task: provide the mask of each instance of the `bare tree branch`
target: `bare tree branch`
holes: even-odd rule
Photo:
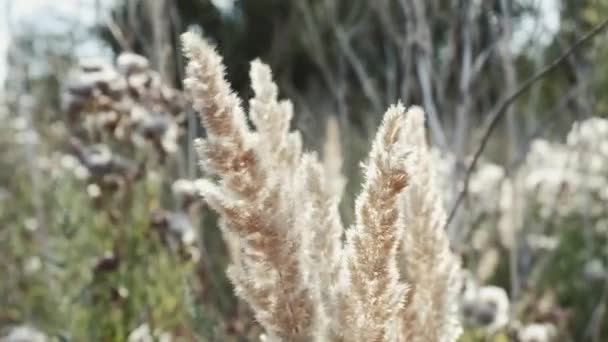
[[[350,37],[342,28],[336,25],[335,32],[338,42],[346,59],[350,64],[353,69],[358,80],[362,87],[363,92],[370,102],[375,112],[380,113],[382,110],[383,105],[380,96],[372,82],[372,77],[368,74],[364,65],[355,52],[350,43]]]
[[[444,228],[447,228],[455,216],[464,198],[467,194],[471,175],[493,132],[504,115],[517,98],[525,93],[530,87],[553,71],[579,48],[604,30],[608,25],[608,16],[602,22],[574,43],[571,46],[567,51],[550,63],[537,73],[526,80],[511,94],[505,98],[491,115],[491,120],[483,135],[480,143],[466,171],[462,190],[459,193],[450,212]]]
[[[105,21],[105,25],[109,31],[112,36],[120,46],[121,50],[126,51],[131,51],[132,47],[127,38],[122,30],[117,24],[114,19],[110,17]]]

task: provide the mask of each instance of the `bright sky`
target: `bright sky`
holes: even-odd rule
[[[10,44],[11,33],[26,28],[34,33],[38,32],[60,35],[68,35],[72,29],[94,25],[101,13],[115,0],[0,0],[0,84],[4,83],[7,71],[6,58],[7,50]],[[87,44],[75,52],[83,57],[99,53],[100,46],[93,44]],[[4,88],[0,86],[0,94]]]
[[[524,16],[519,24],[518,28],[513,34],[513,40],[512,44],[514,51],[519,52],[529,40],[533,37],[535,46],[544,46],[550,43],[554,34],[558,32],[560,23],[560,0],[520,0],[521,3],[530,4],[540,12],[540,20],[531,15]]]
[[[8,46],[9,42],[8,24],[8,20],[9,14],[4,10],[6,7],[6,0],[0,0],[0,18],[0,84],[4,81],[6,73],[6,50]],[[1,96],[4,88],[0,85],[0,96]]]

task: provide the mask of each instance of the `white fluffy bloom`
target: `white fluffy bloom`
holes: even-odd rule
[[[484,214],[493,213],[499,209],[499,204],[497,200],[500,196],[502,182],[505,177],[504,169],[498,165],[486,162],[479,165],[477,171],[472,174],[469,185],[469,192],[472,199],[476,205],[474,210],[473,217],[478,217]]]
[[[518,331],[518,337],[519,341],[524,342],[548,342],[552,341],[554,336],[555,336],[556,330],[554,326],[550,324],[533,323],[525,326]]]
[[[593,118],[575,123],[569,133],[565,144],[551,143],[544,140],[537,140],[533,142],[524,167],[526,172],[525,181],[525,187],[529,197],[534,199],[541,207],[541,214],[546,217],[552,215],[565,216],[572,213],[585,212],[593,216],[602,215],[605,209],[602,203],[596,202],[608,200],[608,133],[608,120],[600,118]]]
[[[21,325],[23,326],[18,326],[11,329],[8,335],[0,339],[0,341],[5,342],[44,342],[48,341],[47,337],[43,333],[36,329],[30,326],[26,325]]]
[[[149,61],[144,57],[140,55],[129,52],[121,53],[117,59],[117,69],[121,74],[126,75],[135,72],[142,72],[148,70],[149,66]]]
[[[468,322],[474,325],[481,326],[491,332],[497,331],[506,326],[509,320],[509,310],[510,306],[508,297],[506,291],[502,288],[495,286],[490,286],[476,287],[474,286],[467,290],[464,296],[462,306],[462,312]]]
[[[153,333],[148,323],[144,323],[133,330],[129,335],[127,341],[130,342],[151,342],[155,341],[162,342],[171,342],[172,340],[170,333],[155,330]]]

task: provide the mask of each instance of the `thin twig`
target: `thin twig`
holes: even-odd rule
[[[345,32],[340,26],[336,25],[335,34],[339,45],[347,60],[350,64],[355,74],[361,85],[364,94],[373,106],[375,112],[380,112],[382,107],[381,97],[376,88],[372,82],[372,78],[368,73],[364,64],[357,55],[352,46],[350,40],[350,35]]]
[[[554,70],[581,46],[586,43],[602,31],[608,26],[608,17],[590,31],[570,46],[568,50],[537,73],[523,82],[513,93],[504,99],[493,114],[491,114],[491,120],[473,157],[473,158],[466,171],[463,186],[463,188],[458,195],[449,215],[444,228],[447,228],[454,218],[463,200],[467,193],[471,175],[495,128],[509,108],[519,96],[523,95],[533,84],[542,79]]]
[[[127,38],[122,30],[112,18],[105,19],[105,25],[108,29],[113,37],[120,47],[122,51],[131,51],[132,47]]]

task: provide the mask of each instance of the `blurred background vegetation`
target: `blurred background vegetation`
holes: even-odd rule
[[[0,271],[0,335],[13,342],[22,333],[32,341],[240,341],[257,340],[260,332],[247,307],[236,299],[224,274],[228,256],[213,214],[188,191],[193,180],[200,176],[191,140],[203,133],[182,89],[184,64],[178,36],[187,30],[198,31],[216,44],[226,63],[228,78],[243,100],[250,97],[248,62],[258,57],[271,66],[282,95],[295,103],[295,128],[302,130],[306,149],[322,151],[327,119],[334,116],[339,124],[347,185],[340,213],[348,224],[352,221],[352,203],[361,183],[358,166],[386,106],[399,100],[426,108],[430,141],[442,159],[446,205],[449,210],[465,176],[465,170],[493,111],[517,86],[567,50],[573,42],[608,17],[608,0],[289,0],[160,0],[68,1],[55,9],[52,1],[13,2],[6,0],[3,4],[6,66],[0,89]],[[608,103],[608,34],[601,33],[528,91],[511,106],[489,142],[465,202],[448,229],[456,249],[475,283],[500,287],[509,295],[508,323],[495,326],[499,310],[494,303],[477,317],[469,317],[463,341],[525,341],[524,326],[535,323],[547,325],[555,341],[608,341],[608,242],[608,133],[598,133],[601,158],[598,174],[600,192],[576,210],[559,215],[525,196],[518,175],[558,164],[550,161],[558,147],[533,153],[533,141],[541,139],[564,145],[574,123],[594,117],[607,118]],[[515,232],[507,243],[499,227],[506,224]],[[507,183],[513,197],[503,205]],[[526,197],[524,208],[512,209]],[[499,175],[488,182],[488,172]],[[490,270],[480,268],[492,260]],[[541,158],[535,165],[529,155]]]

